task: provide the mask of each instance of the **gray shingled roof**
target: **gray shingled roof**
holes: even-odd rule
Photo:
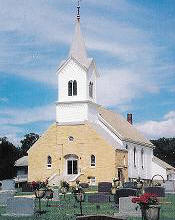
[[[127,121],[127,120],[117,113],[113,112],[102,107],[99,108],[99,113],[103,120],[104,120],[104,124],[106,121],[106,126],[109,125],[109,129],[111,128],[118,137],[124,141],[127,141],[139,144],[144,145],[151,147],[154,147],[154,145],[147,139],[132,125],[128,122]]]
[[[155,156],[153,156],[153,161],[163,167],[169,170],[174,170],[175,172],[175,168],[164,161]]]
[[[25,157],[20,158],[15,162],[15,166],[28,166],[28,156],[23,156]]]

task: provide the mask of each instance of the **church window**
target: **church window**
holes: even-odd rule
[[[51,156],[48,156],[47,159],[47,167],[50,168],[51,168],[52,164],[52,160]]]
[[[142,147],[141,154],[141,158],[142,170],[144,167],[144,151]]]
[[[73,96],[77,95],[77,82],[75,79],[74,81],[70,80],[68,83],[68,96]]]
[[[123,164],[125,168],[126,166],[126,159],[125,154],[123,158]]]
[[[92,99],[93,97],[93,83],[91,81],[89,84],[89,95]]]
[[[136,148],[134,146],[134,167],[136,167]]]
[[[73,87],[72,83],[73,85],[72,81],[72,80],[68,82],[68,96],[72,96],[72,88]]]
[[[73,82],[73,95],[77,95],[77,81],[75,79]]]
[[[68,139],[68,140],[72,142],[74,139],[74,137],[73,136],[69,136]]]
[[[94,167],[96,164],[96,159],[94,155],[91,155],[91,167]]]

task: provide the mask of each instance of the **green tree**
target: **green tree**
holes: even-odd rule
[[[21,145],[21,149],[22,155],[27,155],[27,152],[34,143],[39,139],[39,135],[34,133],[30,133],[25,135],[23,140],[20,141]]]
[[[19,158],[19,150],[11,143],[10,143],[6,137],[2,137],[4,138],[0,138],[0,180],[5,179],[13,178],[15,175],[15,170],[14,165],[15,161]]]
[[[156,156],[162,160],[175,167],[175,138],[163,138],[165,137],[161,138],[157,140],[151,140],[151,141],[155,146],[155,148],[153,152],[155,156]]]

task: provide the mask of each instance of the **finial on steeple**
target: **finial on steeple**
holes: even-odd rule
[[[78,0],[77,13],[77,19],[79,23],[80,20],[80,0]]]

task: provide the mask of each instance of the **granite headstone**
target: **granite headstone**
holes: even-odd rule
[[[132,198],[134,197],[123,197],[119,198],[119,213],[124,216],[127,216],[125,215],[135,217],[140,217],[142,216],[140,208],[141,207],[137,204],[132,202]]]
[[[173,181],[166,181],[164,184],[165,189],[165,193],[175,193],[175,182]]]
[[[1,191],[0,194],[0,206],[6,206],[7,204],[7,200],[14,197],[14,196],[13,192],[9,191]]]
[[[158,197],[165,197],[165,188],[163,187],[158,186],[154,186],[152,187],[145,187],[144,190],[145,193],[150,193],[154,194]]]
[[[101,193],[111,193],[112,183],[110,182],[99,182],[98,185],[98,192]]]
[[[34,215],[35,211],[35,206],[34,199],[32,198],[26,198],[19,197],[15,198],[11,198],[7,200],[6,214],[2,214],[5,216],[17,216],[15,217],[22,216],[30,216]]]
[[[117,190],[115,195],[114,196],[114,200],[116,204],[119,204],[119,198],[123,197],[136,196],[137,194],[137,190],[136,189],[126,188],[122,188]]]
[[[15,181],[11,179],[5,179],[7,180],[2,180],[1,183],[2,184],[1,189],[3,191],[7,191],[5,190],[11,191],[15,190]]]

